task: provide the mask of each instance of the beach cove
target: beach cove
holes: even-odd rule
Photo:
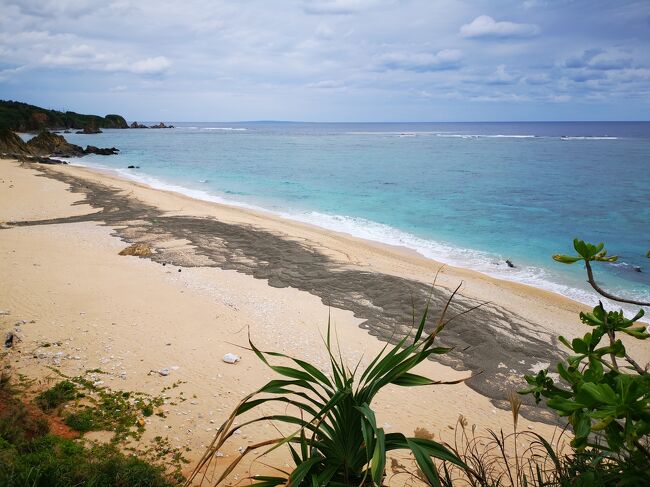
[[[260,212],[192,199],[81,167],[32,165],[3,159],[1,167],[0,238],[3,308],[11,314],[1,317],[3,332],[20,322],[17,345],[4,359],[14,372],[43,381],[54,376],[51,366],[71,377],[96,368],[106,372],[97,377],[106,387],[157,394],[177,382],[174,392],[188,399],[175,406],[163,405],[167,418],[149,417],[144,442],[162,434],[176,447],[189,447],[188,458],[196,461],[220,424],[241,398],[274,376],[251,352],[237,347],[247,345],[247,329],[259,348],[286,353],[325,366],[327,358],[321,338],[330,316],[346,361],[367,363],[385,343],[408,332],[414,308],[417,319],[430,292],[434,318],[459,283],[463,284],[451,307],[450,316],[458,314],[440,338],[441,345],[455,347],[440,363],[428,361],[417,372],[443,381],[475,376],[465,383],[414,389],[387,388],[377,400],[378,421],[390,430],[409,432],[423,426],[447,442],[460,413],[479,428],[509,429],[512,414],[505,408],[507,391],[521,387],[521,377],[553,362],[558,335],[580,336],[586,332],[576,316],[585,306],[552,293],[440,264],[403,249],[384,246]],[[156,251],[149,259],[118,256],[122,249],[134,242],[147,243]],[[239,448],[274,431],[268,425],[233,439],[229,457]],[[648,357],[648,345],[626,341],[629,352],[642,361]],[[554,426],[524,419],[523,427],[551,434]],[[234,366],[221,361],[225,353],[236,353],[243,358]],[[538,410],[524,406],[521,412],[527,417],[540,419]],[[150,372],[168,369],[168,376]]]

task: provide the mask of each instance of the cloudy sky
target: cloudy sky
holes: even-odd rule
[[[172,0],[0,0],[0,96],[58,109],[100,113],[117,112],[132,120],[198,121],[271,120],[348,121],[601,120],[650,120],[650,1],[600,0]]]

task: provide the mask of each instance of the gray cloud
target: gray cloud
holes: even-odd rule
[[[552,111],[550,103],[566,105],[582,103],[580,110],[592,103],[615,105],[618,112],[638,113],[649,104],[641,97],[650,91],[650,40],[645,20],[650,14],[650,2],[593,0],[589,12],[578,2],[558,2],[506,0],[491,3],[484,0],[293,0],[284,2],[219,0],[186,0],[182,3],[151,0],[0,0],[0,89],[2,96],[48,105],[56,103],[79,110],[95,111],[101,103],[105,112],[123,110],[128,117],[145,118],[174,112],[179,119],[256,119],[410,119],[435,115],[441,118],[490,118],[489,105],[497,117],[536,118]],[[528,108],[535,103],[544,108],[539,113]]]
[[[461,51],[457,49],[445,49],[434,53],[420,53],[398,52],[392,52],[381,55],[378,60],[380,66],[385,69],[396,70],[403,70],[417,72],[426,72],[450,70],[459,68],[463,57]]]
[[[395,3],[389,0],[303,0],[303,9],[305,13],[313,15],[348,15],[360,12],[367,9],[383,5],[384,6],[389,3]]]

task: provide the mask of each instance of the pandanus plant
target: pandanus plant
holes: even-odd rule
[[[269,447],[261,456],[286,445],[296,467],[289,471],[273,468],[280,474],[275,476],[252,476],[253,485],[269,487],[279,485],[306,486],[381,486],[385,477],[387,452],[398,450],[410,451],[423,475],[432,486],[440,486],[440,480],[433,458],[449,462],[467,471],[468,467],[447,446],[429,439],[408,437],[401,433],[388,433],[378,424],[371,405],[378,392],[390,384],[406,387],[427,386],[438,384],[455,384],[467,379],[451,381],[437,381],[409,371],[432,355],[449,353],[450,349],[434,346],[436,337],[451,319],[445,320],[445,314],[457,288],[445,307],[433,331],[425,335],[428,312],[427,306],[411,340],[408,334],[392,347],[387,344],[362,372],[358,364],[351,371],[345,364],[341,353],[334,350],[331,339],[329,323],[324,341],[329,358],[329,375],[307,362],[281,353],[260,351],[249,338],[250,348],[258,358],[283,378],[272,380],[253,393],[245,397],[218,430],[212,442],[188,479],[186,485],[207,481],[207,472],[222,446],[238,429],[268,421],[291,425],[292,434],[267,440],[247,447],[228,465],[213,485],[218,485],[228,478],[235,468],[248,453],[259,448]],[[255,418],[235,426],[236,417],[269,403],[283,403],[291,407],[298,414],[271,414]],[[279,359],[290,362],[291,366],[271,364],[271,359]]]

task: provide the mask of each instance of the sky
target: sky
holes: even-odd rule
[[[0,99],[13,99],[55,109],[99,114],[120,113],[130,121],[228,121],[251,120],[342,121],[442,121],[650,120],[650,0],[470,0],[123,0],[0,0]]]

